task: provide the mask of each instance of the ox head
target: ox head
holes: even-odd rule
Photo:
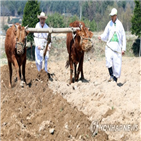
[[[80,24],[80,30],[77,31],[77,33],[80,37],[80,43],[81,49],[84,51],[88,51],[92,46],[93,48],[93,42],[91,38],[92,38],[93,34],[90,30],[89,32],[89,28],[85,27],[86,26],[82,27],[84,26]]]
[[[80,29],[81,30],[77,30],[77,31],[73,33],[73,35],[74,33],[73,38],[78,38],[77,41],[79,38],[80,48],[78,48],[84,51],[88,51],[92,46],[93,48],[93,43],[91,37],[92,39],[93,34],[90,30],[89,32],[89,28],[85,27],[85,24],[83,22],[79,21],[75,21],[69,24],[70,27],[79,27]]]
[[[15,43],[16,52],[18,55],[22,55],[24,52],[24,50],[26,46],[26,36],[27,36],[29,32],[26,31],[26,30],[28,27],[29,26],[23,27],[21,25],[17,24],[14,25],[16,29],[15,32],[16,30],[16,45]]]

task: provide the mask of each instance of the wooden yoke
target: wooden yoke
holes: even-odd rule
[[[28,31],[31,33],[48,33],[47,42],[47,44],[44,50],[43,54],[42,69],[44,69],[45,62],[44,64],[45,60],[45,58],[48,48],[48,46],[51,42],[51,33],[72,33],[78,30],[81,30],[82,27],[80,26],[81,27],[76,27],[62,28],[44,28],[46,29],[38,28],[29,28],[29,27],[25,30]]]

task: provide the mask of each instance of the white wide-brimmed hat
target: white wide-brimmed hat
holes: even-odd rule
[[[40,19],[41,18],[43,18],[47,19],[47,17],[44,12],[41,12],[40,15],[36,16]]]
[[[114,8],[110,11],[112,12],[108,15],[111,16],[117,15],[117,10],[118,9]]]

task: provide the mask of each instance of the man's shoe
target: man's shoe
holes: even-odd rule
[[[47,73],[48,75],[49,80],[52,81],[54,80],[52,79],[50,73]]]

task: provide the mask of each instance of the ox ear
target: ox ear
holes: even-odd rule
[[[79,22],[79,27],[81,31],[83,26],[81,23],[80,24]]]
[[[90,38],[94,37],[93,36],[93,33],[90,31],[89,30],[90,34]]]
[[[16,24],[14,24],[14,25],[17,31],[18,28],[18,25]]]

